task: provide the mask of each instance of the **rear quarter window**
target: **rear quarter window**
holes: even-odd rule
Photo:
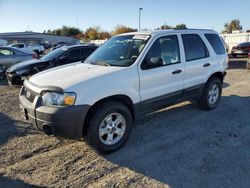
[[[226,53],[226,51],[221,39],[220,38],[217,34],[205,34],[205,36],[208,41],[217,55],[221,55]]]

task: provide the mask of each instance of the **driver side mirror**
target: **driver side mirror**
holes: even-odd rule
[[[145,58],[142,64],[142,69],[145,70],[147,69],[159,67],[163,65],[163,59],[160,57],[153,57],[149,58]]]

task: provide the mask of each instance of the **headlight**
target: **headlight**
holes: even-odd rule
[[[76,94],[72,92],[56,93],[58,92],[44,92],[42,95],[42,104],[48,106],[70,106],[74,105],[76,98]]]

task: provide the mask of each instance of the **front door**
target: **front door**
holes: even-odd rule
[[[169,98],[170,98],[181,93],[183,89],[183,81],[184,73],[183,64],[180,58],[180,51],[179,40],[177,35],[166,35],[155,40],[155,41],[149,50],[144,60],[139,68],[140,86],[140,91],[141,99],[142,103],[150,104],[157,103],[160,105]],[[162,64],[158,64],[157,66],[148,66],[148,62],[159,58],[162,60]]]

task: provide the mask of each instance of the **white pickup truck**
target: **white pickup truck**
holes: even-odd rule
[[[12,44],[8,46],[13,47],[26,50],[30,51],[34,51],[37,55],[43,54],[44,52],[44,47],[41,45],[29,45],[22,43],[14,43],[16,44]]]

